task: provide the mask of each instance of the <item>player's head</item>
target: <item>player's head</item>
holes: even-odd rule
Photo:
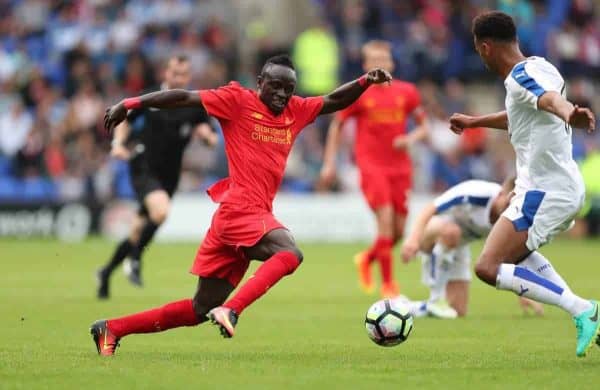
[[[472,31],[474,38],[474,43],[476,50],[482,59],[487,68],[493,71],[498,71],[498,67],[501,56],[506,50],[511,50],[517,43],[517,39],[516,26],[511,16],[505,13],[497,11],[492,11],[481,14],[474,18],[472,25]]]
[[[280,114],[285,108],[289,100],[295,92],[297,81],[295,69],[292,61],[288,55],[278,55],[267,59],[258,78],[258,94],[262,102],[275,114]]]
[[[394,69],[394,63],[392,55],[391,45],[389,42],[381,40],[372,40],[363,45],[362,49],[363,67],[364,71],[367,72],[375,68],[381,68],[391,73]]]
[[[169,89],[184,88],[190,83],[191,77],[191,65],[188,57],[184,55],[177,55],[169,58],[166,65],[164,76],[164,81]]]

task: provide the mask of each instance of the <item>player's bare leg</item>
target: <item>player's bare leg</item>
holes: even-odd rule
[[[208,317],[214,324],[218,326],[222,335],[227,338],[234,337],[234,330],[238,317],[243,310],[262,296],[283,277],[294,272],[303,260],[303,254],[297,247],[294,239],[288,230],[281,228],[268,232],[255,246],[243,248],[246,258],[265,262],[257,270],[254,275],[243,284],[233,297],[222,305],[210,311]]]
[[[426,226],[420,245],[420,249],[422,253],[423,265],[423,282],[430,287],[430,296],[423,307],[427,314],[437,318],[452,319],[458,316],[457,312],[447,299],[448,269],[456,265],[454,264],[457,250],[461,242],[462,234],[461,228],[455,223],[444,218],[435,216],[431,218]]]
[[[371,247],[364,251],[357,253],[354,257],[354,262],[357,268],[360,289],[367,294],[371,294],[375,292],[375,285],[372,276],[371,267],[372,263],[376,260],[380,261],[382,274],[383,275],[384,268],[383,264],[388,262],[386,253],[390,252],[393,245],[394,235],[393,219],[394,215],[392,205],[385,205],[373,211],[376,219],[377,231],[377,235],[375,240]]]
[[[516,231],[511,221],[502,216],[493,227],[487,239],[475,269],[477,276],[485,282],[500,289],[513,291],[520,296],[544,303],[558,306],[572,315],[577,329],[577,356],[584,356],[596,340],[600,330],[600,322],[598,316],[598,304],[584,299],[576,295],[565,285],[561,286],[558,279],[550,280],[534,269],[525,268],[520,262],[526,263],[531,252],[526,246],[528,231]]]
[[[470,282],[463,280],[452,280],[447,282],[446,289],[446,298],[449,304],[456,312],[459,317],[465,317],[468,311],[469,293]]]
[[[394,238],[396,234],[395,227],[395,214],[392,204],[384,205],[375,210],[375,214],[377,223],[377,238],[373,246],[370,250],[373,254],[374,258],[377,259],[380,265],[381,278],[382,282],[381,289],[381,295],[385,298],[390,298],[398,296],[399,292],[399,287],[393,279],[393,270],[392,251],[394,243]],[[359,276],[362,284],[368,280],[369,274],[364,271],[371,271],[363,265],[360,268]]]
[[[407,215],[405,214],[395,213],[394,216],[394,220],[393,224],[394,226],[393,243],[394,245],[401,241],[404,236]]]
[[[130,232],[129,237],[120,242],[108,263],[96,272],[97,286],[97,297],[100,299],[108,299],[110,295],[110,278],[114,270],[129,256],[132,249],[138,241],[142,228],[146,222],[146,218],[142,215],[136,214],[133,221]]]
[[[130,282],[137,286],[142,286],[141,271],[141,257],[144,250],[152,239],[158,228],[167,218],[170,208],[170,199],[168,193],[164,190],[156,190],[147,194],[144,199],[144,204],[148,212],[148,217],[143,225],[140,229],[138,238],[132,248],[129,261],[124,264],[124,271]]]
[[[234,288],[228,281],[222,279],[208,278],[199,278],[196,292],[193,298],[172,302],[163,306],[120,318],[105,320],[100,320],[93,323],[90,329],[98,353],[105,356],[113,355],[121,339],[129,334],[153,333],[183,326],[194,326],[208,320],[207,314],[212,309],[222,304]]]

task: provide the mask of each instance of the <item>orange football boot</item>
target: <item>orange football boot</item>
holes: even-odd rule
[[[359,286],[363,292],[369,295],[373,294],[375,291],[375,287],[372,278],[370,263],[367,257],[367,251],[357,253],[354,257],[354,262],[357,268],[358,275],[359,281]]]
[[[234,336],[234,330],[238,320],[238,316],[236,312],[229,308],[222,306],[212,309],[207,315],[207,316],[213,324],[218,326],[221,334],[225,338],[230,338]]]
[[[114,355],[116,349],[119,345],[119,338],[113,335],[107,327],[107,320],[99,320],[92,324],[90,328],[90,333],[91,333],[99,355],[110,356]]]

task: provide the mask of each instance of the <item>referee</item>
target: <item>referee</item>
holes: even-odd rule
[[[142,286],[141,273],[141,257],[144,249],[152,239],[156,231],[169,215],[170,199],[177,187],[179,179],[183,153],[192,136],[197,136],[210,146],[217,144],[217,136],[208,124],[209,118],[203,106],[197,108],[181,108],[168,110],[148,109],[134,109],[129,112],[127,120],[116,128],[112,143],[111,156],[128,161],[132,184],[139,203],[139,211],[133,223],[129,237],[120,242],[108,263],[97,271],[98,286],[97,295],[98,299],[107,299],[109,295],[109,282],[112,272],[129,256],[129,260],[124,268],[130,282],[138,286]],[[191,79],[191,65],[187,56],[180,55],[169,58],[160,90],[169,89],[186,88]]]

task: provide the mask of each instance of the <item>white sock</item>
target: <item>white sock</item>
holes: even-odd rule
[[[438,280],[436,280],[436,284],[432,285],[430,288],[430,295],[428,299],[428,302],[433,302],[437,301],[441,299],[445,299],[446,295],[445,293],[446,291],[447,280],[443,281],[440,281],[438,276]]]
[[[429,285],[430,289],[430,295],[428,299],[429,302],[434,302],[442,299],[446,299],[446,288],[448,281],[448,262],[453,260],[454,254],[456,252],[454,249],[450,250],[446,249],[443,245],[439,243],[435,245],[429,260],[430,264],[430,281]]]
[[[582,298],[574,294],[568,289],[566,289],[547,279],[523,267],[512,264],[502,264],[499,268],[496,285],[498,289],[514,291],[517,295],[526,297],[536,301],[557,306],[568,312],[574,317],[590,309],[592,305],[589,301]]]
[[[532,252],[527,258],[520,263],[518,265],[536,273],[537,274],[542,277],[549,280],[555,284],[566,290],[570,290],[569,286],[564,280],[556,271],[550,262],[541,253],[537,252]]]

